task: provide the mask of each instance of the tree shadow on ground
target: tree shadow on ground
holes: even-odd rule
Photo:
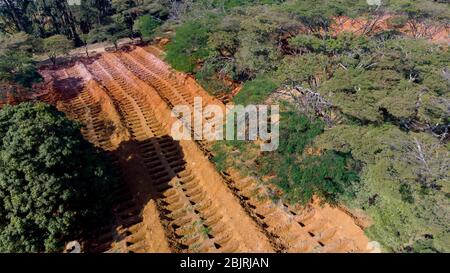
[[[116,168],[121,170],[119,187],[113,192],[114,205],[112,209],[114,221],[109,225],[101,227],[91,233],[86,241],[85,252],[96,253],[108,251],[113,252],[131,252],[132,246],[146,239],[129,235],[136,234],[132,227],[145,222],[144,211],[149,202],[154,201],[158,209],[160,222],[165,226],[166,235],[172,248],[183,248],[187,246],[177,245],[172,238],[176,235],[169,224],[171,211],[167,209],[168,204],[162,193],[173,187],[173,183],[168,183],[176,179],[180,179],[180,173],[186,170],[186,164],[181,146],[169,136],[149,138],[143,141],[129,141],[121,143],[118,149],[108,153],[111,157]],[[155,238],[155,240],[165,240],[162,238]]]

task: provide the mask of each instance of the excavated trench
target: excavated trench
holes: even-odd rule
[[[88,252],[366,252],[368,241],[363,232],[348,215],[337,209],[315,205],[302,208],[272,201],[266,188],[250,178],[218,173],[210,160],[209,143],[197,141],[175,141],[169,136],[170,128],[176,120],[171,114],[171,107],[182,104],[194,108],[194,97],[202,97],[204,105],[213,104],[225,107],[220,101],[207,95],[204,90],[178,73],[171,70],[164,62],[144,48],[136,48],[116,53],[106,53],[90,61],[80,62],[69,68],[42,71],[48,85],[48,92],[38,98],[43,101],[54,103],[71,118],[85,124],[82,132],[86,139],[109,154],[121,176],[121,183],[114,193],[115,202],[113,223],[88,234],[83,249]]]

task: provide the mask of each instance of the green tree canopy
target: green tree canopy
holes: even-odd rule
[[[40,81],[41,77],[37,71],[35,63],[29,55],[23,52],[10,52],[4,55],[0,55],[0,81],[21,84],[22,86],[29,87],[35,82]]]
[[[31,87],[32,84],[42,79],[37,71],[36,65],[32,58],[33,54],[42,51],[42,39],[37,39],[23,32],[19,32],[12,35],[7,34],[3,35],[0,35],[0,82],[2,82],[6,85],[12,86],[17,84],[25,87]]]
[[[76,238],[75,230],[101,222],[102,217],[107,215],[110,190],[116,180],[111,175],[111,170],[107,162],[80,134],[80,126],[67,119],[63,113],[57,111],[54,107],[40,103],[36,104],[25,103],[17,106],[5,106],[0,112],[0,252],[49,252],[58,251],[66,240]]]
[[[140,17],[135,21],[133,29],[138,33],[139,33],[140,37],[145,38],[150,38],[155,32],[156,28],[160,25],[159,21],[152,16],[148,15],[145,15]]]
[[[192,21],[184,24],[177,28],[177,32],[171,43],[167,47],[167,51],[166,60],[176,69],[188,72],[193,72],[198,61],[208,56],[210,52],[208,45],[209,31],[205,26],[205,25],[199,22]]]
[[[58,56],[68,54],[70,51],[74,46],[73,42],[62,35],[55,35],[44,39],[43,43],[43,47],[45,51],[54,65],[55,65],[57,60]]]

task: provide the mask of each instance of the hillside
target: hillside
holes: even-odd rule
[[[58,237],[58,244],[66,243],[67,236],[80,241],[84,252],[210,253],[299,252],[449,252],[450,176],[450,5],[448,1],[406,0],[372,1],[308,0],[199,0],[79,1],[27,1],[0,1],[0,106],[42,102],[53,105],[70,119],[84,125],[80,130],[93,149],[106,155],[117,173],[111,173],[120,183],[114,190],[109,220],[100,226],[81,227]],[[273,114],[266,123],[273,126],[267,133],[278,141],[275,150],[265,151],[260,148],[269,141],[261,136],[252,139],[251,122],[262,117],[249,112],[279,106],[279,115]],[[216,116],[195,116],[196,110],[211,107],[223,111],[233,105],[243,105],[248,112],[235,124],[222,117],[222,123],[216,124]],[[208,140],[208,133],[195,131],[197,122],[218,131],[249,124],[241,139]],[[0,231],[14,223],[5,208],[12,208],[4,197],[0,202]],[[189,138],[179,140],[174,134],[174,128],[181,123]],[[180,106],[194,116],[181,117],[178,112]],[[16,237],[0,233],[0,252],[2,236],[9,242]],[[0,134],[0,144],[9,142],[10,136]],[[42,149],[41,143],[33,142],[32,150]],[[258,124],[255,129],[260,133],[265,126]],[[0,186],[5,181],[0,170]],[[58,213],[49,211],[45,217]]]

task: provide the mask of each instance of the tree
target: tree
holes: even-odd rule
[[[438,189],[444,187],[450,179],[450,152],[443,149],[441,144],[436,142],[429,138],[420,139],[419,137],[414,137],[412,141],[408,139],[402,142],[396,149],[404,155],[401,159],[410,164],[414,164],[415,166],[414,170],[418,178],[417,181],[421,187],[429,189]]]
[[[12,84],[19,84],[25,87],[31,87],[32,84],[42,79],[37,70],[35,63],[32,59],[27,53],[18,51],[20,52],[8,52],[8,54],[0,54],[0,81],[8,82]]]
[[[19,32],[12,35],[7,34],[0,37],[0,82],[10,85],[21,85],[25,87],[30,87],[35,82],[39,81],[41,78],[37,70],[35,63],[32,58],[32,53],[39,52],[41,49],[41,40],[33,38],[33,37],[23,32]]]
[[[298,165],[288,159],[286,163],[282,163],[277,173],[274,183],[278,184],[284,191],[286,198],[292,202],[300,202],[303,204],[309,204],[315,196],[320,198],[322,201],[335,205],[346,195],[352,195],[352,184],[358,182],[359,178],[357,173],[352,167],[353,162],[348,156],[339,154],[334,152],[326,152],[322,155],[318,156],[306,156]]]
[[[160,24],[158,20],[156,20],[153,16],[147,15],[146,15],[139,17],[135,22],[133,27],[133,31],[138,32],[142,42],[144,38],[148,38],[150,37],[154,34],[156,29],[159,25]]]
[[[60,250],[65,241],[74,239],[80,229],[91,227],[96,223],[101,224],[109,211],[109,195],[115,183],[109,162],[82,137],[79,125],[67,119],[63,113],[57,111],[55,107],[40,103],[36,104],[26,103],[16,106],[5,106],[0,113],[0,252],[52,252]]]
[[[89,57],[89,52],[88,48],[89,34],[82,34],[81,33],[80,38],[83,43],[83,45],[85,49],[86,57],[90,58]]]
[[[108,16],[112,14],[111,4],[111,0],[81,0],[79,10],[80,29],[81,29],[83,33],[88,33],[97,25],[105,24],[107,22]]]
[[[61,35],[55,35],[44,39],[43,45],[45,51],[54,65],[56,65],[56,63],[58,56],[68,54],[73,47],[74,47],[73,42],[66,38],[65,36]]]
[[[122,38],[131,36],[132,33],[123,25],[118,23],[112,23],[110,24],[92,29],[89,35],[88,43],[103,42],[109,42],[113,44],[116,50],[118,50],[118,41]]]
[[[5,24],[2,24],[2,30],[7,33],[21,32],[22,30],[23,32],[27,31],[28,17],[27,19],[25,15],[27,3],[21,3],[24,5],[21,5],[20,1],[8,0],[0,0],[0,18],[1,16]],[[29,1],[22,1],[25,2],[31,2]]]
[[[300,30],[300,26],[298,22],[289,18],[288,14],[280,12],[275,9],[264,7],[256,7],[254,8],[249,8],[245,17],[239,19],[239,24],[240,28],[237,36],[239,40],[239,48],[236,54],[236,67],[237,73],[251,79],[260,74],[270,72],[276,69],[282,57],[283,40],[287,37],[295,36]]]
[[[286,57],[283,62],[279,67],[277,74],[281,81],[293,85],[307,83],[309,88],[316,89],[324,79],[327,79],[327,71],[328,59],[326,56],[319,54],[314,54],[311,53],[300,56],[292,57]]]
[[[31,53],[42,53],[42,39],[34,37],[24,32],[17,32],[17,33],[0,35],[0,53],[2,54],[7,51],[11,51],[18,52],[16,51]]]
[[[288,1],[281,7],[285,10],[297,17],[310,32],[317,34],[320,34],[323,30],[326,35],[333,21],[333,16],[345,16],[354,17],[370,10],[370,7],[365,0],[353,0],[349,1],[331,0],[320,0],[316,1],[302,0],[297,0],[293,1]]]
[[[450,185],[448,175],[448,149],[445,144],[440,144],[438,140],[424,133],[405,132],[390,124],[385,124],[381,126],[359,126],[341,125],[326,131],[316,139],[315,144],[324,148],[345,153],[351,153],[354,158],[362,163],[361,182],[354,198],[348,199],[349,205],[363,208],[374,221],[374,225],[366,230],[370,237],[382,243],[384,247],[392,251],[402,251],[416,241],[420,241],[425,234],[430,234],[439,251],[448,252],[449,248],[447,241],[448,235],[448,215],[450,211],[448,204],[448,190]]]
[[[67,0],[62,1],[60,0],[2,0],[0,3],[0,29],[7,33],[24,32],[42,38],[57,34],[64,35],[69,39],[74,41],[76,45],[80,45],[78,33],[78,23],[72,11],[73,6],[69,5]]]
[[[193,72],[196,66],[197,62],[205,58],[209,55],[210,51],[208,44],[209,31],[205,25],[198,22],[192,21],[184,24],[177,28],[176,34],[171,43],[167,47],[167,51],[166,60],[176,69],[187,72]]]

